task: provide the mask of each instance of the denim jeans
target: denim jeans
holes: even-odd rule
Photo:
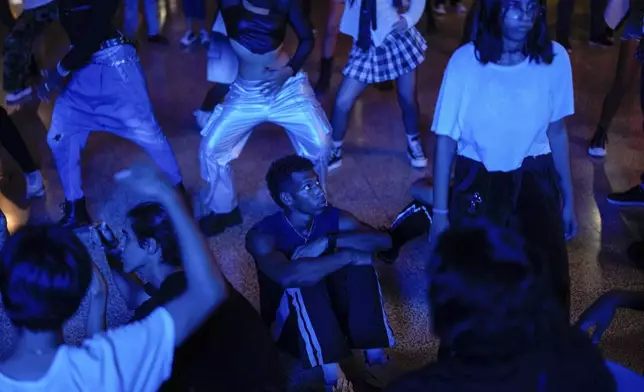
[[[124,9],[124,33],[129,37],[134,37],[138,29],[139,11],[139,0],[125,0]],[[145,13],[148,29],[147,35],[150,36],[158,35],[160,31],[157,0],[144,0]]]
[[[70,81],[55,103],[51,125],[47,138],[58,170],[66,200],[73,201],[83,197],[81,186],[80,153],[86,144],[89,135],[92,131],[103,130],[130,140],[143,148],[174,184],[180,183],[182,178],[172,150],[155,117],[148,94],[146,81],[135,48],[129,45],[120,45],[99,51],[93,55],[88,65],[73,74]]]

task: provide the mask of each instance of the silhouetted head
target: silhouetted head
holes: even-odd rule
[[[545,0],[477,0],[481,2],[477,20],[476,32],[474,43],[478,60],[483,64],[498,62],[504,50],[504,42],[514,42],[523,47],[523,52],[532,62],[552,64],[553,56],[552,42],[549,37],[547,27]]]
[[[28,225],[21,228],[7,241],[0,256],[0,291],[7,315],[14,326],[32,331],[47,332],[59,331],[65,322],[72,317],[79,307],[92,279],[92,259],[84,245],[71,229],[50,225]]]
[[[318,175],[315,173],[313,163],[307,159],[296,155],[289,155],[273,162],[270,167],[266,175],[267,186],[272,198],[281,208],[295,211],[311,215],[316,215],[323,211],[327,204],[326,196],[319,181]]]
[[[134,207],[127,214],[127,224],[124,230],[121,240],[123,265],[126,272],[138,272],[145,276],[148,275],[162,263],[176,267],[180,266],[180,256],[177,238],[174,227],[165,210],[161,205],[155,202],[145,202]]]
[[[498,228],[484,221],[477,221],[449,229],[439,237],[430,266],[430,306],[433,312],[433,327],[436,334],[450,347],[466,355],[487,354],[489,340],[498,343],[499,338],[508,338],[514,346],[518,342],[526,343],[534,340],[536,323],[543,309],[542,303],[548,302],[547,297],[543,295],[525,251],[523,240],[512,232]]]

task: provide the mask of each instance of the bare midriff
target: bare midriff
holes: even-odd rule
[[[238,42],[231,38],[230,43],[233,50],[237,55],[239,62],[238,77],[251,81],[266,80],[269,74],[268,69],[280,67],[286,65],[290,59],[288,55],[283,51],[281,46],[273,51],[262,54],[257,54],[250,51]]]

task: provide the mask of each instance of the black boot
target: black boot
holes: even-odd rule
[[[91,219],[87,211],[85,198],[82,198],[74,201],[65,201],[63,205],[63,211],[64,215],[62,219],[58,222],[60,226],[72,228],[77,228],[91,224]]]
[[[203,234],[209,237],[222,233],[226,228],[241,224],[242,222],[242,216],[239,207],[236,207],[233,211],[223,214],[217,214],[213,212],[199,219],[199,225]]]
[[[320,68],[319,78],[314,89],[315,93],[319,95],[327,92],[330,86],[333,68],[333,58],[322,58]]]

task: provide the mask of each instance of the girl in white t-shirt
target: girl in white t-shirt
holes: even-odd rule
[[[475,28],[475,39],[456,50],[446,68],[435,111],[432,128],[437,136],[434,164],[434,202],[432,234],[434,238],[450,224],[457,224],[470,217],[484,217],[499,225],[511,228],[521,233],[529,244],[531,258],[564,305],[568,306],[569,288],[568,261],[565,240],[575,234],[576,226],[567,137],[564,118],[574,113],[572,72],[568,54],[562,46],[550,40],[547,33],[544,0],[481,0]],[[448,211],[448,191],[453,163],[456,161],[453,189]]]

